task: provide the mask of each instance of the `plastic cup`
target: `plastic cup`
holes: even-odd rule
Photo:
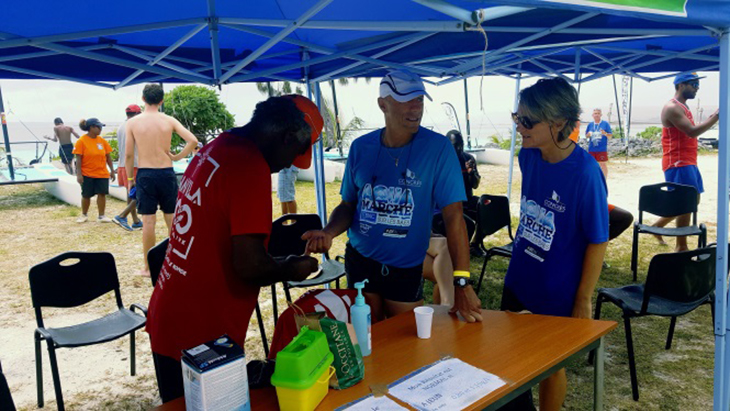
[[[433,320],[433,316],[434,310],[432,307],[421,306],[414,309],[415,317],[416,321],[417,331],[418,338],[425,339],[429,339],[431,336],[431,332]]]

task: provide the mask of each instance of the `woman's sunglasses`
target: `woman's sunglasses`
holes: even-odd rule
[[[515,124],[520,124],[526,129],[531,129],[537,124],[541,122],[542,121],[536,120],[531,120],[530,118],[523,116],[521,116],[516,113],[512,113],[511,115],[513,120]]]

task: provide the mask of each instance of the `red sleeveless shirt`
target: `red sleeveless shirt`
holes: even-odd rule
[[[675,127],[662,127],[662,144],[663,152],[662,165],[663,171],[673,168],[691,165],[697,165],[697,154],[698,140],[689,136]],[[681,106],[690,122],[694,125],[694,120],[691,112],[686,106],[675,99],[671,99]]]

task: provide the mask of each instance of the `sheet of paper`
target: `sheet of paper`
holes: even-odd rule
[[[351,405],[336,409],[338,410],[359,411],[397,411],[408,410],[401,406],[394,401],[385,396],[377,398],[371,395],[370,395],[358,401]]]
[[[462,409],[472,404],[505,384],[503,380],[496,376],[485,371],[472,366],[456,358],[452,358],[437,362],[390,385],[389,394],[409,404],[419,410],[429,411],[436,410],[453,410]]]

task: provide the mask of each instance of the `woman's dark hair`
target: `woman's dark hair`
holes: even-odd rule
[[[87,125],[86,119],[83,119],[79,121],[79,126],[82,131],[89,131],[90,127],[88,126]]]
[[[536,84],[521,91],[519,105],[523,109],[523,114],[532,119],[536,119],[553,125],[556,121],[566,120],[564,128],[559,131],[557,138],[558,143],[564,140],[570,135],[579,119],[581,109],[577,91],[563,78],[557,77],[555,78],[538,80]]]
[[[297,141],[303,144],[311,142],[311,129],[304,119],[304,115],[290,98],[282,97],[272,97],[257,104],[254,111],[252,118],[249,124],[255,131],[265,137],[295,136]]]
[[[163,100],[164,96],[164,91],[162,86],[158,84],[152,83],[144,86],[143,92],[143,98],[146,103],[153,105],[157,105]]]

